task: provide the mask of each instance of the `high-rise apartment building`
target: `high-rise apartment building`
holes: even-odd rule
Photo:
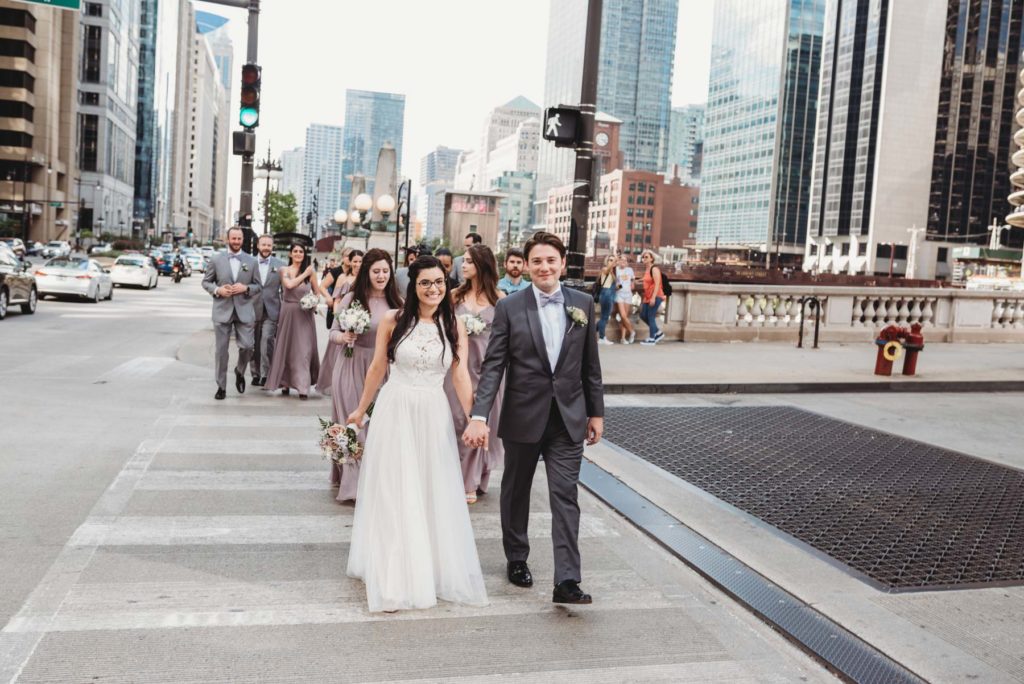
[[[74,205],[77,198],[75,144],[80,16],[78,12],[6,0],[0,0],[0,82],[4,95],[4,113],[0,120],[0,233],[34,240],[73,239],[76,231]]]
[[[228,140],[230,136],[227,112],[228,101],[212,50],[204,35],[197,31],[194,35],[191,56],[191,96],[189,105],[189,161],[187,177],[187,203],[188,217],[185,235],[204,242],[222,235],[225,230],[227,163],[229,156]]]
[[[666,169],[670,173],[675,166],[678,170],[678,177],[685,183],[699,182],[701,167],[705,105],[688,105],[690,106],[672,108]]]
[[[509,135],[497,141],[489,154],[484,173],[484,180],[488,187],[494,188],[496,180],[508,172],[535,174],[537,169],[539,149],[541,137],[541,124],[539,118],[528,118],[520,123]]]
[[[278,186],[278,191],[283,194],[292,193],[297,200],[301,199],[303,192],[303,182],[305,147],[297,147],[289,150],[282,152],[280,162],[283,174]]]
[[[346,93],[346,98],[340,206],[347,209],[352,201],[352,175],[361,174],[367,179],[366,193],[376,197],[373,185],[376,174],[376,164],[380,150],[384,143],[389,143],[395,148],[397,168],[401,169],[404,131],[405,95],[349,89]],[[307,143],[307,156],[310,147]]]
[[[507,162],[507,151],[502,151],[502,159],[497,167],[491,164],[491,158],[499,144],[517,133],[524,122],[532,119],[538,122],[541,115],[540,107],[525,97],[519,96],[512,100],[491,110],[485,118],[479,144],[477,148],[464,154],[458,168],[454,187],[461,189],[485,189],[491,185],[492,180],[504,172],[517,170],[536,171],[535,161],[532,169],[518,169],[514,166],[508,167],[499,165]]]
[[[83,42],[81,53],[79,97],[79,167],[83,207],[80,213],[80,229],[129,237],[133,229],[139,59],[139,40],[141,13],[140,0],[98,0],[84,2],[81,17]]]
[[[454,186],[457,168],[464,151],[443,146],[439,146],[421,159],[419,184],[420,188],[416,204],[416,214],[421,218],[424,229],[424,237],[430,239],[442,237],[444,226],[444,213],[445,193]]]
[[[301,208],[300,224],[307,225],[313,222],[318,226],[330,220],[338,209],[348,209],[349,202],[341,198],[343,165],[342,161],[345,131],[343,127],[320,124],[312,124],[306,128],[301,195],[298,199]],[[314,198],[316,216],[314,216]]]
[[[159,0],[156,4],[157,28],[154,95],[156,116],[154,165],[155,185],[155,230],[182,237],[186,234],[188,221],[187,183],[190,155],[189,144],[191,83],[192,71],[190,67],[195,26],[195,17],[190,0]]]
[[[946,0],[935,5],[945,5],[946,17],[926,237],[928,241],[986,244],[986,227],[1004,216],[1013,168],[1011,157],[1015,149],[1013,135],[1020,125],[1014,119],[1016,93],[1019,87],[1016,76],[1021,67],[1024,47],[1024,0]],[[1011,230],[1002,242],[1018,246],[1024,243],[1024,234]]]
[[[697,238],[698,246],[719,246],[771,251],[802,251],[807,231],[808,196],[813,158],[825,0],[718,0],[715,6],[709,91],[704,124],[703,164],[701,175],[701,208]]]
[[[423,186],[435,181],[442,180],[452,182],[455,177],[456,166],[462,150],[454,149],[443,146],[439,146],[421,158],[419,185]]]
[[[675,52],[678,0],[606,0],[603,5],[597,108],[622,121],[621,146],[627,168],[658,171],[665,167],[668,148],[673,61]],[[579,103],[580,97],[588,0],[552,0],[550,7],[545,78],[544,107]],[[546,198],[548,189],[571,181],[574,168],[574,151],[547,144],[540,148],[538,171],[538,198]],[[543,206],[541,212],[538,221],[543,221]]]
[[[136,229],[142,233],[154,229],[156,209],[156,163],[158,150],[156,132],[157,117],[156,106],[156,62],[158,31],[158,0],[140,0],[140,21],[138,83],[134,180],[134,201],[133,222]]]

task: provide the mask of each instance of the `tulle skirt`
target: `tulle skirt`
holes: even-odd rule
[[[463,488],[456,437],[448,404],[441,386],[425,387],[391,380],[380,391],[369,426],[360,473],[347,574],[364,582],[370,612],[430,608],[440,599],[470,605],[487,605],[487,597]]]

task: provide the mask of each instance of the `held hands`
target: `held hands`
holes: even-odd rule
[[[216,295],[223,298],[245,293],[247,290],[247,286],[240,283],[234,283],[236,284],[223,285],[216,289]]]
[[[603,417],[590,417],[588,420],[586,445],[595,445],[601,440],[603,433],[604,425],[604,421]]]
[[[353,424],[361,428],[363,425],[365,418],[365,412],[355,409],[346,419],[346,424]]]
[[[489,429],[486,423],[481,420],[470,420],[468,425],[462,436],[463,443],[470,448],[488,448]]]

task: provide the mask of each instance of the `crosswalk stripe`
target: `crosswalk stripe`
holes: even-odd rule
[[[175,438],[164,440],[160,451],[170,453],[236,454],[320,455],[317,444],[314,420],[311,415],[307,420],[311,428],[309,440],[289,440],[255,439],[246,440],[232,439],[199,439]]]
[[[136,489],[149,491],[254,490],[327,490],[329,485],[325,472],[315,471],[190,471],[150,470],[143,476]]]
[[[170,357],[136,357],[119,365],[101,376],[101,380],[109,381],[130,380],[141,380],[156,375],[165,368],[174,363],[174,359]]]

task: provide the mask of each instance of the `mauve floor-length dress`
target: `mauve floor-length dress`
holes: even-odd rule
[[[340,361],[343,349],[338,344],[328,344],[321,361],[318,375],[316,383],[316,390],[322,394],[327,395],[332,394],[332,384],[335,368]],[[336,288],[337,295],[346,295],[350,289],[349,283],[345,283]],[[331,327],[333,329],[333,323]]]
[[[331,391],[333,408],[332,419],[340,424],[358,407],[364,387],[366,375],[373,358],[377,332],[380,322],[389,310],[386,299],[380,296],[370,297],[368,305],[371,316],[371,324],[369,330],[358,336],[353,348],[353,354],[350,358],[344,355],[344,345],[341,341],[342,332],[336,320],[330,334],[330,347],[337,348],[337,359],[331,383]],[[339,484],[338,501],[355,500],[358,486],[360,462],[339,466],[332,463],[332,484]],[[353,298],[353,294],[346,294],[341,303],[341,309],[348,308]],[[360,442],[365,444],[366,430],[365,426],[360,432]]]
[[[299,303],[300,299],[311,291],[311,285],[307,281],[292,289],[284,288],[280,313],[274,354],[267,383],[264,389],[269,391],[292,388],[302,395],[307,395],[319,372],[319,359],[314,314],[312,310],[303,310]]]

